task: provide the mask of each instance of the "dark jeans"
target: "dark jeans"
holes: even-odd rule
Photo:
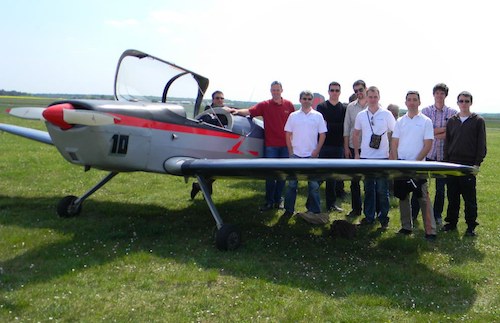
[[[360,186],[360,181],[358,180],[354,180],[354,178],[351,182],[350,188],[351,192],[351,199],[352,209],[357,212],[361,213],[362,209],[362,204]],[[351,153],[351,159],[354,159],[354,150],[353,148],[349,148]]]
[[[445,219],[446,222],[456,226],[459,217],[460,205],[460,196],[463,196],[465,207],[465,220],[469,228],[473,229],[479,224],[476,222],[477,216],[476,182],[476,177],[473,175],[469,175],[465,176],[452,176],[448,177],[448,192],[447,190],[448,204],[447,215]]]
[[[265,197],[267,205],[272,205],[277,204],[281,202],[283,190],[285,185],[285,180],[266,179],[266,195]],[[265,158],[289,158],[288,148],[286,147],[265,147]]]
[[[325,194],[326,206],[326,210],[328,210],[336,204],[337,195],[336,191],[338,183],[343,181],[330,180],[326,180]],[[319,154],[319,158],[333,158],[338,159],[344,157],[343,151],[343,147],[331,146],[323,146]]]

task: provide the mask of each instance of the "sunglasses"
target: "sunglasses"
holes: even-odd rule
[[[302,100],[311,101],[314,99],[312,98],[302,98]]]
[[[472,101],[468,100],[458,100],[458,103],[469,103]]]
[[[360,88],[358,89],[354,89],[354,93],[362,93],[364,90],[364,88]]]
[[[340,92],[340,89],[330,89],[329,92]]]
[[[224,97],[215,97],[215,99],[225,100],[224,99]]]

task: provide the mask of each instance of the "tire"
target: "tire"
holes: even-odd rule
[[[229,224],[223,224],[221,228],[216,232],[215,238],[216,246],[219,250],[224,251],[230,251],[238,249],[241,244],[241,234],[239,230],[236,226]]]
[[[75,202],[78,198],[75,196],[67,196],[60,200],[60,201],[57,207],[57,213],[60,217],[65,218],[75,217],[76,216],[80,214],[82,207],[81,203],[77,204],[75,204]]]

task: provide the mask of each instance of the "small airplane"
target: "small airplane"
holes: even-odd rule
[[[235,250],[241,245],[241,234],[236,226],[223,222],[209,193],[208,182],[216,178],[225,177],[256,179],[274,178],[283,179],[331,179],[346,180],[370,177],[405,178],[422,178],[466,175],[476,173],[477,169],[470,166],[447,163],[381,160],[313,159],[279,159],[263,158],[264,126],[260,119],[233,115],[223,108],[213,108],[200,112],[203,98],[209,83],[207,78],[181,67],[137,50],[126,50],[119,59],[115,76],[114,93],[115,100],[65,100],[57,101],[44,108],[36,107],[14,108],[5,110],[10,114],[19,118],[44,120],[48,132],[0,123],[0,130],[54,146],[69,163],[84,167],[85,171],[92,168],[108,171],[107,175],[93,187],[79,197],[71,195],[61,199],[57,207],[57,214],[63,218],[77,216],[81,212],[83,202],[119,173],[139,171],[166,174],[196,178],[198,182],[217,227],[215,238],[216,247],[221,250]],[[214,123],[206,122],[204,116],[210,115]]]

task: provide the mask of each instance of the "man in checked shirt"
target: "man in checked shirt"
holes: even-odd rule
[[[431,149],[426,158],[426,160],[433,161],[443,161],[444,149],[444,145],[446,134],[446,126],[449,119],[458,112],[457,110],[446,106],[445,101],[449,90],[446,84],[442,83],[438,83],[433,87],[434,104],[423,109],[422,109],[421,113],[430,118],[433,124],[434,132],[434,140]],[[444,204],[445,194],[446,178],[436,178],[436,188],[433,208],[434,212],[435,221],[437,225],[442,225],[442,215]],[[412,216],[415,220],[419,212],[419,207],[418,200],[413,195],[412,200]]]

